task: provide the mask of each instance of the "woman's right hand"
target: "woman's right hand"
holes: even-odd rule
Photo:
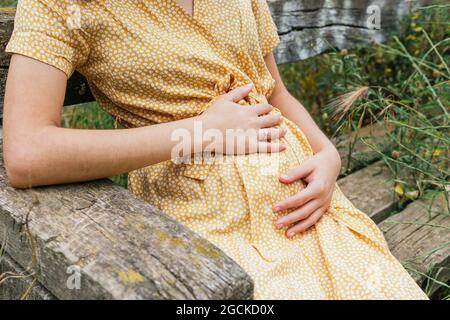
[[[237,103],[243,99],[251,92],[253,85],[249,85],[238,87],[223,95],[219,96],[209,108],[199,116],[199,120],[202,121],[204,146],[203,151],[227,154],[244,154],[260,152],[265,153],[283,151],[287,147],[277,141],[287,133],[285,128],[275,128],[282,123],[282,116],[279,114],[270,114],[273,108],[269,103],[261,103],[254,105],[241,105]]]

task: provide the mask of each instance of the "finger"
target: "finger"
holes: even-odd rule
[[[273,207],[273,211],[276,212],[287,209],[292,208],[299,207],[314,199],[315,194],[314,190],[307,186],[307,187],[296,194],[278,203]]]
[[[222,96],[227,100],[230,101],[237,103],[238,102],[247,96],[251,91],[254,85],[250,83],[250,84],[243,86],[237,87]]]
[[[307,160],[304,162],[299,166],[286,172],[279,177],[279,180],[283,183],[291,183],[298,180],[306,177],[310,174],[311,174],[314,168],[314,167],[310,161]]]
[[[252,108],[256,113],[259,116],[267,114],[273,110],[273,106],[267,103],[262,103],[258,104],[251,106]]]
[[[287,133],[287,129],[285,128],[280,129],[274,128],[263,128],[265,129],[260,129],[258,132],[258,140],[263,141],[274,140],[282,138]]]
[[[282,123],[282,116],[279,114],[270,114],[268,115],[264,115],[259,117],[259,121],[261,128],[268,128],[276,126]]]
[[[276,142],[272,142],[260,141],[258,142],[257,143],[257,152],[262,153],[274,153],[283,151],[286,149],[286,145],[281,143]]]
[[[297,234],[301,233],[305,231],[317,223],[323,215],[326,210],[326,209],[322,207],[318,209],[306,219],[304,220],[303,220],[287,230],[285,235],[289,238],[291,238]]]
[[[320,197],[324,197],[327,193],[331,192],[330,191],[326,184],[322,181],[318,179],[313,179],[308,185],[309,189],[310,187],[315,196]]]
[[[321,207],[321,203],[316,200],[314,200],[309,202],[300,208],[278,219],[277,220],[275,225],[277,229],[283,228],[298,222],[307,218],[315,211],[319,208]]]

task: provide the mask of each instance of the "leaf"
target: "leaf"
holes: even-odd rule
[[[404,188],[402,184],[398,183],[396,183],[394,189],[394,191],[398,194],[402,196],[403,194],[404,196]]]
[[[439,149],[434,149],[432,152],[432,156],[435,157],[439,156],[440,154],[441,156],[441,150]]]
[[[410,191],[405,193],[405,197],[411,200],[413,200],[417,199],[419,195],[419,191],[417,190],[413,190],[415,191]]]

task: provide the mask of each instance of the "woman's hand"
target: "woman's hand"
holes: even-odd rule
[[[205,131],[203,135],[206,139],[203,143],[202,150],[226,154],[244,154],[260,152],[278,152],[286,149],[285,145],[279,143],[274,141],[283,137],[286,133],[286,129],[276,128],[282,121],[281,115],[277,114],[270,114],[273,108],[269,103],[261,103],[256,105],[244,106],[237,103],[247,96],[252,88],[252,84],[244,86],[238,87],[227,93],[216,98],[214,102],[199,118]]]
[[[340,172],[341,161],[338,153],[334,146],[330,145],[307,160],[300,166],[285,173],[279,178],[282,183],[291,183],[302,178],[307,184],[306,188],[300,191],[296,194],[275,205],[273,209],[276,213],[281,210],[296,208],[297,209],[284,216],[277,219],[275,226],[279,229],[285,227],[289,227],[286,232],[286,236],[290,238],[304,231],[315,224],[327,210],[331,202],[333,192],[337,178]]]

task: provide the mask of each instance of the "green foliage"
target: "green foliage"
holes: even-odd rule
[[[395,183],[392,191],[400,199],[398,211],[408,202],[421,198],[444,203],[448,207],[442,214],[450,214],[450,209],[448,196],[450,189],[449,157],[450,153],[450,70],[449,66],[450,36],[450,6],[442,1],[436,1],[434,5],[416,10],[404,21],[402,34],[391,36],[385,44],[360,46],[351,50],[336,51],[294,64],[282,66],[281,70],[288,87],[310,110],[324,130],[331,135],[344,135],[353,133],[365,125],[375,123],[379,129],[384,131],[385,137],[381,147],[367,139],[363,141],[384,160],[392,172]],[[439,296],[444,299],[450,299],[450,286],[435,280],[435,275],[431,273],[426,276],[428,280],[425,290],[436,285],[441,287]],[[442,249],[449,244],[436,243],[436,250]],[[352,143],[349,147],[351,153]]]
[[[449,132],[450,80],[449,59],[450,29],[441,26],[448,21],[450,6],[445,7],[432,7],[414,12],[408,20],[402,38],[394,36],[385,44],[375,46],[373,50],[364,49],[363,59],[354,63],[366,74],[370,76],[363,83],[354,81],[348,89],[355,85],[369,85],[369,98],[356,101],[353,106],[346,111],[342,121],[337,124],[337,130],[341,132],[347,128],[357,129],[361,123],[374,122],[382,122],[385,126],[387,138],[390,144],[389,150],[377,150],[394,173],[396,180],[396,193],[405,200],[412,200],[429,192],[433,193],[440,192],[447,197],[446,190],[449,186],[449,177],[448,162],[450,146]]]
[[[17,0],[0,0],[0,7],[16,6],[17,4]]]
[[[428,196],[440,193],[446,196],[445,188],[449,188],[449,177],[448,162],[450,146],[449,132],[450,80],[449,61],[450,39],[450,30],[448,23],[450,16],[450,5],[432,6],[416,10],[407,18],[400,36],[391,36],[386,44],[360,46],[351,50],[336,51],[280,68],[289,90],[301,100],[328,134],[340,135],[352,133],[368,123],[379,123],[386,132],[386,139],[382,149],[366,141],[385,161],[392,170],[396,180],[396,193],[406,202],[421,196]]]

